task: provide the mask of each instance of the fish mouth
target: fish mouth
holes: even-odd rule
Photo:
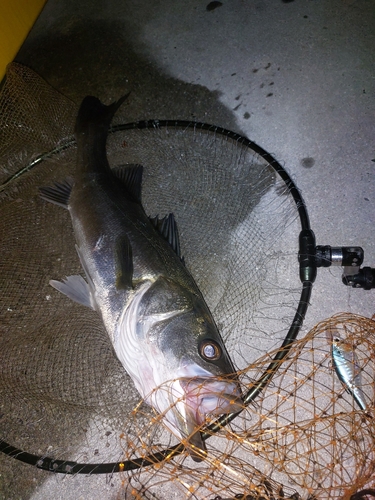
[[[207,414],[218,415],[239,412],[243,407],[243,402],[242,395],[240,391],[238,383],[230,379],[226,379],[210,377],[204,378],[196,377],[198,378],[180,379],[179,382],[185,394],[185,401],[190,410],[193,414],[196,425],[200,426],[205,422]]]
[[[243,398],[237,381],[227,378],[203,377],[197,377],[193,378],[183,378],[179,379],[179,383],[184,393],[184,420],[189,448],[189,453],[194,461],[199,462],[203,460],[207,454],[206,448],[201,433],[202,426],[206,421],[207,415],[219,415],[240,412],[243,408]]]

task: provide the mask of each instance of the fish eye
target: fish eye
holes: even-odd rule
[[[199,352],[202,358],[208,361],[213,361],[217,360],[221,357],[222,351],[219,345],[215,342],[211,340],[205,340],[200,344],[199,348]]]

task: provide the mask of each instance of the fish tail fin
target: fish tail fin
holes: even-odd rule
[[[114,115],[118,109],[128,97],[130,92],[118,100],[109,105],[105,105],[97,98],[92,96],[88,96],[84,98],[79,109],[75,127],[75,134],[78,135],[86,132],[89,126],[94,125],[98,128],[107,131]]]

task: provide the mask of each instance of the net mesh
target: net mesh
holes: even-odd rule
[[[153,472],[139,480],[137,476],[129,478],[127,485],[128,491],[136,498],[152,498],[152,491],[163,482],[169,483],[173,481],[180,493],[188,498],[226,499],[230,498],[263,499],[299,498],[334,499],[350,499],[359,490],[375,488],[374,468],[375,462],[374,387],[375,354],[374,350],[375,320],[345,313],[334,316],[316,325],[305,337],[294,344],[289,356],[281,364],[279,370],[267,388],[258,398],[254,404],[244,409],[240,416],[219,433],[207,441],[208,459],[198,468],[192,466],[191,459],[184,456],[174,458],[156,466],[157,473]],[[339,380],[333,368],[330,347],[325,334],[329,330],[334,331],[355,352],[362,379],[362,387],[369,409],[365,412],[361,410]],[[276,351],[259,358],[242,373],[242,381],[248,388],[267,368]],[[150,446],[149,434],[139,429],[146,449]],[[128,442],[125,447],[129,451],[132,447]]]
[[[0,327],[0,439],[32,454],[81,463],[126,462],[151,455],[179,442],[163,425],[162,418],[145,405],[116,357],[108,337],[96,313],[70,301],[49,286],[49,280],[82,273],[74,247],[74,240],[69,213],[38,198],[37,188],[74,175],[76,149],[71,139],[77,106],[59,94],[28,68],[12,63],[0,96],[0,268],[2,321]],[[150,216],[174,213],[178,224],[183,255],[214,316],[236,367],[240,370],[244,393],[267,367],[275,348],[281,343],[293,320],[300,294],[297,259],[299,226],[296,207],[285,185],[267,162],[244,144],[213,130],[173,125],[159,128],[155,122],[142,129],[135,127],[108,135],[108,155],[111,166],[136,163],[144,165],[143,205]],[[207,440],[208,459],[198,465],[185,453],[123,475],[123,487],[128,498],[241,498],[286,498],[298,494],[337,499],[369,483],[373,461],[373,422],[357,409],[331,371],[328,342],[322,338],[323,324],[297,343],[266,391],[232,423]],[[364,332],[374,328],[371,320],[345,316],[332,319],[359,351],[365,393],[373,402],[373,365],[366,355],[374,346]],[[116,123],[126,123],[126,106],[115,116]],[[39,161],[40,155],[57,148],[57,152]]]

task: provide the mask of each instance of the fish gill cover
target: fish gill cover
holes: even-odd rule
[[[136,470],[122,473],[122,489],[127,498],[195,498],[199,499],[256,498],[348,498],[360,489],[372,484],[375,459],[373,406],[366,412],[360,409],[335,372],[325,331],[333,327],[356,352],[356,362],[361,370],[361,389],[367,401],[374,402],[374,354],[374,321],[349,315],[338,316],[321,324],[296,343],[268,386],[235,420],[206,440],[207,458],[197,465],[186,452],[157,461],[158,453],[180,442],[163,425],[163,418],[143,402],[116,356],[98,314],[66,299],[51,288],[48,280],[83,273],[74,248],[74,238],[67,210],[52,209],[38,197],[38,186],[48,186],[75,173],[76,150],[72,136],[77,106],[59,94],[28,68],[12,63],[0,95],[0,256],[1,304],[0,347],[0,439],[21,450],[42,457],[82,464],[134,463]],[[263,158],[231,137],[195,127],[159,126],[154,122],[142,128],[134,126],[109,135],[107,149],[110,166],[141,164],[144,168],[142,199],[146,213],[153,217],[174,213],[179,229],[181,253],[212,313],[238,372],[244,393],[266,369],[290,327],[301,295],[297,260],[299,223],[296,207],[286,185]],[[139,466],[142,458],[155,456],[155,465]],[[126,105],[116,120],[126,123]],[[44,158],[39,156],[56,148],[57,153]]]

